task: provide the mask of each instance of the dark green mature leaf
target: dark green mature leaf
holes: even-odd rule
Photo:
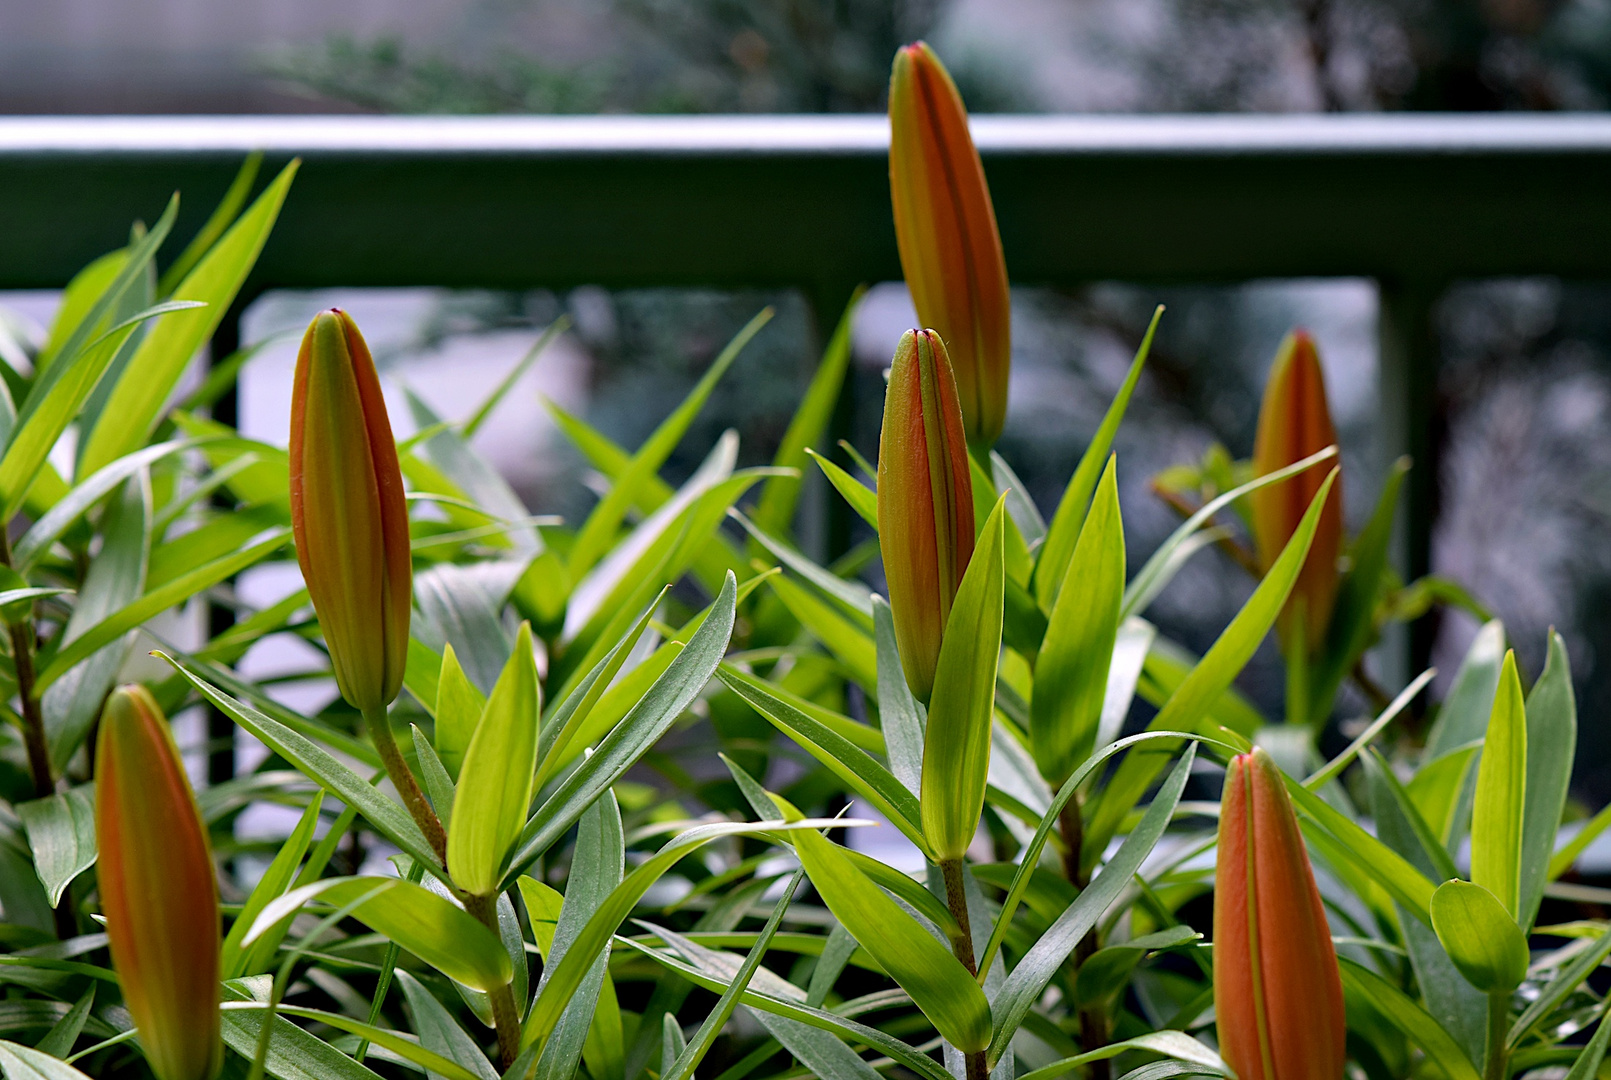
[[[142,445],[156,426],[163,407],[191,359],[220,323],[260,253],[301,162],[294,159],[173,291],[173,301],[198,301],[206,306],[168,316],[148,333],[128,362],[89,435],[80,460],[80,473],[92,473]]]
[[[378,1075],[318,1037],[302,1029],[283,1016],[273,1015],[265,1071],[280,1080],[380,1080]],[[258,979],[231,980],[222,984],[225,1004],[250,1003],[256,1007],[245,1009],[225,1008],[222,1013],[222,1034],[224,1043],[249,1062],[255,1058],[262,1025],[270,1018],[265,1006],[270,978],[264,976]],[[263,997],[253,992],[260,989]]]
[[[0,1075],[4,1075],[8,1080],[91,1080],[86,1075],[75,1068],[37,1049],[0,1039]]]
[[[94,864],[97,855],[92,790],[86,785],[40,799],[17,804],[15,808],[26,830],[36,872],[47,893],[51,905],[56,907],[72,879]]]
[[[290,529],[274,529],[265,534],[263,538],[235,553],[208,563],[142,595],[139,599],[118,609],[63,646],[45,665],[38,675],[36,688],[43,691],[73,667],[129,631],[138,627],[156,615],[187,600],[198,593],[263,560],[284,546],[291,538]]]
[[[473,1040],[446,1009],[415,977],[405,970],[397,970],[396,976],[408,1003],[414,1031],[424,1049],[453,1062],[481,1080],[499,1080],[499,1074]],[[443,1075],[427,1068],[427,1080],[446,1080]]]
[[[764,836],[774,832],[844,827],[861,821],[806,819],[795,823],[771,821],[756,823],[724,822],[698,826],[679,834],[637,867],[599,905],[558,963],[545,968],[542,984],[523,1025],[522,1047],[547,1039],[601,951],[608,946],[618,928],[652,884],[693,851],[713,841],[729,836]]]
[[[158,656],[168,661],[204,696],[238,724],[329,792],[359,811],[380,834],[418,861],[432,867],[440,867],[439,862],[418,827],[404,810],[310,739],[215,687],[183,661],[158,651]]]
[[[456,981],[485,992],[508,985],[512,974],[509,956],[492,932],[454,903],[428,889],[399,878],[347,877],[326,879],[299,887],[267,904],[254,921],[242,943],[248,946],[283,922],[291,919],[308,903],[317,900],[340,907],[356,903],[350,914]]]
[[[782,575],[776,575],[768,581],[772,589],[787,610],[848,669],[852,678],[866,690],[877,686],[877,651],[870,629],[841,615],[839,608],[824,601],[795,582]]]
[[[1549,635],[1548,654],[1544,670],[1526,699],[1526,789],[1521,848],[1519,924],[1530,929],[1538,911],[1570,783],[1577,740],[1577,714],[1570,665],[1563,637],[1552,630]]]
[[[62,1017],[36,1045],[34,1049],[57,1058],[65,1058],[70,1055],[79,1035],[83,1032],[96,996],[96,986],[92,983],[66,1015]]]
[[[1294,533],[1257,588],[1196,667],[1185,678],[1149,725],[1151,729],[1194,731],[1263,641],[1281,611],[1307,556],[1327,496],[1339,472],[1334,468],[1322,485]],[[1085,854],[1087,862],[1101,851],[1167,760],[1168,749],[1136,750],[1128,756],[1106,788],[1088,826]]]
[[[1035,670],[1031,709],[1031,746],[1042,775],[1059,783],[1088,756],[1095,745],[1119,623],[1120,604],[1125,582],[1125,552],[1114,456],[1109,458],[1068,566],[1067,579],[1058,590]]]
[[[1559,971],[1529,1004],[1512,1026],[1506,1038],[1507,1047],[1514,1048],[1571,993],[1579,988],[1599,967],[1611,953],[1611,931],[1602,931],[1592,946],[1581,953]]]
[[[877,698],[889,769],[914,796],[920,792],[924,734],[926,719],[921,705],[916,701],[905,678],[898,651],[891,608],[882,597],[874,596],[873,601],[876,646],[877,682]]]
[[[823,724],[774,694],[766,682],[729,664],[722,664],[716,676],[742,699],[820,761],[855,792],[865,798],[923,852],[928,852],[928,845],[921,830],[919,800],[874,758]]]
[[[872,625],[872,592],[862,583],[837,576],[820,566],[785,542],[769,534],[736,509],[729,511],[729,515],[747,530],[760,546],[827,596],[837,601],[867,629]]]
[[[1497,897],[1513,920],[1519,916],[1521,889],[1522,837],[1527,771],[1527,726],[1524,701],[1513,653],[1506,653],[1479,765],[1472,820],[1471,880]]]
[[[459,1064],[424,1047],[408,1036],[339,1014],[317,1009],[282,1004],[275,1007],[278,1013],[314,1021],[339,1030],[359,1035],[371,1043],[384,1047],[399,1058],[441,1076],[446,1080],[482,1080],[478,1075]],[[225,1012],[248,1012],[268,1009],[267,1003],[247,1002],[231,1002],[222,1006]]]
[[[943,637],[925,733],[920,810],[923,831],[934,854],[941,860],[961,858],[978,829],[987,786],[996,683],[1003,625],[1005,576],[1003,561],[1005,513],[1003,500],[998,499],[980,534],[979,541],[957,590]]]
[[[915,1048],[875,1028],[802,1003],[748,989],[742,997],[742,1003],[748,1007],[797,1021],[822,1030],[836,1033],[874,1048],[926,1080],[951,1080],[950,1075],[934,1060]],[[617,938],[618,943],[652,959],[701,987],[719,993],[727,986],[727,979],[714,977],[700,968],[662,950],[654,949],[629,938]]]
[[[1585,1047],[1563,1080],[1591,1080],[1598,1075],[1601,1064],[1605,1057],[1608,1043],[1611,1043],[1611,1024],[1607,1024],[1607,1010],[1611,1008],[1611,999],[1599,1011],[1599,1022],[1594,1035]]]
[[[801,491],[800,471],[806,466],[808,450],[822,441],[838,402],[851,355],[851,328],[867,287],[859,285],[849,299],[839,322],[829,340],[810,384],[787,428],[772,463],[776,467],[797,470],[794,476],[780,475],[767,479],[755,512],[755,521],[761,530],[776,534],[787,534]]]
[[[1345,956],[1339,956],[1339,965],[1344,985],[1370,1002],[1381,1016],[1396,1027],[1430,1057],[1450,1080],[1479,1080],[1479,1074],[1459,1045],[1440,1024],[1423,1010],[1417,1003],[1388,982],[1368,969]]]
[[[1033,582],[1035,596],[1043,611],[1052,612],[1086,516],[1090,499],[1109,456],[1113,442],[1147,358],[1163,308],[1161,304],[1156,310],[1127,375],[1070,480],[1046,533],[1035,570]]]
[[[1505,653],[1505,634],[1503,625],[1496,619],[1487,623],[1479,630],[1456,673],[1427,738],[1426,755],[1428,761],[1443,757],[1455,749],[1483,738],[1488,725]]]
[[[1285,784],[1300,814],[1334,842],[1338,851],[1352,861],[1358,870],[1374,881],[1418,920],[1430,927],[1431,921],[1429,906],[1435,887],[1414,865],[1292,777],[1284,776]]]
[[[1190,744],[1162,785],[1136,827],[1091,882],[1024,955],[993,999],[994,1027],[988,1059],[993,1063],[1001,1059],[1028,1013],[1081,940],[1130,882],[1165,830],[1180,799],[1196,753],[1196,743]],[[1003,920],[1010,919],[1010,912],[1004,912]]]
[[[710,612],[669,667],[583,764],[573,771],[546,800],[524,828],[501,887],[512,883],[557,839],[566,832],[584,811],[652,746],[695,699],[716,670],[728,645],[736,612],[737,582],[730,573]]]

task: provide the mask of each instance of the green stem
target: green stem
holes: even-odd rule
[[[446,836],[439,819],[428,802],[402,755],[393,736],[384,707],[363,711],[364,722],[388,775],[397,789],[406,807],[444,868],[447,861]]]
[[[513,1064],[519,1053],[521,1036],[521,1026],[514,999],[512,981],[489,993],[502,1068],[507,1071]],[[496,897],[468,895],[464,900],[465,910],[479,920],[501,941],[501,935],[498,923]]]
[[[962,860],[958,859],[946,859],[939,862],[946,891],[947,905],[958,927],[957,933],[952,936],[953,953],[971,975],[977,973],[966,895]],[[986,1051],[975,1051],[964,1054],[966,1065],[966,1080],[988,1080],[989,1070]]]
[[[1059,815],[1059,824],[1064,843],[1064,871],[1069,883],[1082,892],[1089,882],[1083,867],[1083,813],[1077,795],[1066,803]],[[1110,1025],[1106,1011],[1098,1002],[1079,1009],[1081,1050],[1088,1053],[1107,1045],[1110,1040]],[[1100,943],[1094,926],[1077,944],[1073,957],[1073,965],[1076,976],[1080,967],[1098,951]],[[1089,1080],[1111,1080],[1111,1064],[1108,1059],[1088,1063],[1086,1069]]]
[[[1484,1080],[1505,1080],[1508,1072],[1508,1055],[1506,1049],[1506,1041],[1510,1020],[1510,1001],[1511,995],[1509,991],[1496,991],[1489,994],[1488,1009],[1488,1038],[1484,1074]]]

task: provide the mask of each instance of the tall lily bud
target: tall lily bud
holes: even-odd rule
[[[398,459],[373,359],[353,319],[338,308],[317,314],[303,339],[295,370],[290,435],[290,495],[298,560],[324,634],[341,694],[363,712],[386,706],[399,694],[407,656],[412,588],[408,520]]]
[[[95,816],[98,846],[98,880],[113,963],[147,1060],[159,1080],[211,1080],[221,1067],[219,900],[207,835],[165,717],[146,689],[132,684],[113,691],[104,709],[97,743]]]
[[[1306,331],[1289,332],[1279,348],[1263,397],[1253,459],[1255,475],[1263,476],[1297,462],[1336,443],[1336,433],[1328,408],[1323,375],[1314,341]],[[1289,638],[1292,617],[1300,603],[1304,614],[1304,643],[1309,651],[1324,641],[1338,587],[1337,562],[1342,543],[1341,482],[1339,477],[1325,503],[1308,557],[1283,614],[1283,642]],[[1312,468],[1295,477],[1260,489],[1251,495],[1253,531],[1260,563],[1266,571],[1280,554],[1328,475],[1326,469]]]
[[[1009,288],[1001,242],[980,158],[970,135],[965,105],[942,63],[927,45],[920,42],[898,49],[892,71],[889,112],[891,123],[890,178],[895,227],[903,272],[922,325],[935,328],[951,350],[965,428],[970,445],[989,447],[1000,437],[1005,421],[1010,360]]]
[[[887,390],[878,464],[878,510],[880,543],[898,646],[905,674],[913,694],[926,704],[932,691],[942,638],[953,601],[973,552],[975,533],[970,469],[956,382],[942,337],[931,329],[904,332],[894,356]]]
[[[1278,767],[1264,751],[1257,749],[1231,760],[1221,799],[1214,909],[1214,992],[1221,1055],[1242,1080],[1340,1080],[1345,1064],[1344,1004],[1335,950],[1298,825]]]

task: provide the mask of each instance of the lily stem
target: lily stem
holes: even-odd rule
[[[1059,814],[1059,824],[1064,843],[1063,861],[1066,879],[1078,890],[1082,890],[1089,884],[1083,862],[1083,814],[1077,793],[1063,807]],[[1088,1053],[1107,1045],[1110,1040],[1109,1017],[1100,1003],[1092,1003],[1079,1009],[1081,1051]],[[1077,944],[1073,957],[1076,976],[1080,967],[1096,953],[1101,944],[1094,926]],[[1087,1074],[1090,1080],[1111,1080],[1111,1062],[1105,1059],[1087,1064]]]
[[[391,730],[385,706],[363,710],[364,722],[388,775],[397,789],[405,805],[444,868],[447,862],[446,836],[440,820],[426,799],[418,783],[401,754]]]
[[[1488,1040],[1484,1074],[1484,1080],[1505,1080],[1508,1072],[1508,1058],[1506,1043],[1510,1017],[1510,991],[1495,991],[1490,993],[1488,1005]]]
[[[502,1069],[509,1070],[519,1053],[521,1034],[519,1015],[514,1001],[512,981],[490,992],[489,996],[492,1010]],[[484,924],[495,936],[501,938],[498,922],[496,897],[469,895],[464,898],[465,910]]]
[[[957,925],[957,931],[952,937],[953,954],[973,976],[977,974],[977,965],[975,957],[964,880],[962,859],[942,859],[939,863],[945,887],[948,908]],[[965,1052],[966,1080],[987,1080],[989,1073],[987,1051]]]

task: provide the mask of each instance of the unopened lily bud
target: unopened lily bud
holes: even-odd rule
[[[158,1080],[211,1080],[221,1067],[219,902],[208,838],[165,717],[148,691],[136,684],[115,689],[104,707],[97,744],[95,813],[98,848],[98,883],[113,963],[146,1057]]]
[[[942,638],[958,588],[973,552],[975,533],[970,467],[956,385],[944,343],[933,329],[903,333],[894,356],[887,390],[878,464],[878,511],[880,544],[898,648],[906,678],[914,695],[927,704],[933,686]]]
[[[295,371],[290,434],[290,495],[298,560],[330,653],[338,688],[349,703],[365,712],[388,705],[399,693],[407,657],[412,589],[409,528],[400,467],[373,359],[353,319],[338,308],[317,314],[303,339]]]
[[[890,178],[895,227],[904,276],[922,325],[935,328],[951,351],[966,435],[971,445],[989,447],[999,438],[1005,423],[1010,362],[1010,309],[1008,281],[998,229],[980,158],[970,135],[966,110],[956,87],[935,53],[923,42],[898,49],[892,71],[889,112],[891,123]]]
[[[1261,408],[1253,460],[1256,477],[1287,467],[1336,443],[1336,434],[1327,403],[1324,379],[1314,341],[1306,331],[1296,329],[1283,340],[1270,373]],[[1282,615],[1282,641],[1289,640],[1293,615],[1301,604],[1305,649],[1312,651],[1325,640],[1338,586],[1337,562],[1343,540],[1341,480],[1339,476],[1323,508],[1308,557]],[[1250,495],[1254,536],[1261,568],[1267,570],[1284,548],[1328,475],[1328,469],[1312,468],[1294,477],[1262,488]]]
[[[1339,970],[1330,932],[1297,822],[1278,767],[1264,751],[1258,749],[1231,760],[1221,798],[1214,908],[1214,989],[1220,1053],[1241,1080],[1341,1080],[1345,1062],[1345,1015]]]

